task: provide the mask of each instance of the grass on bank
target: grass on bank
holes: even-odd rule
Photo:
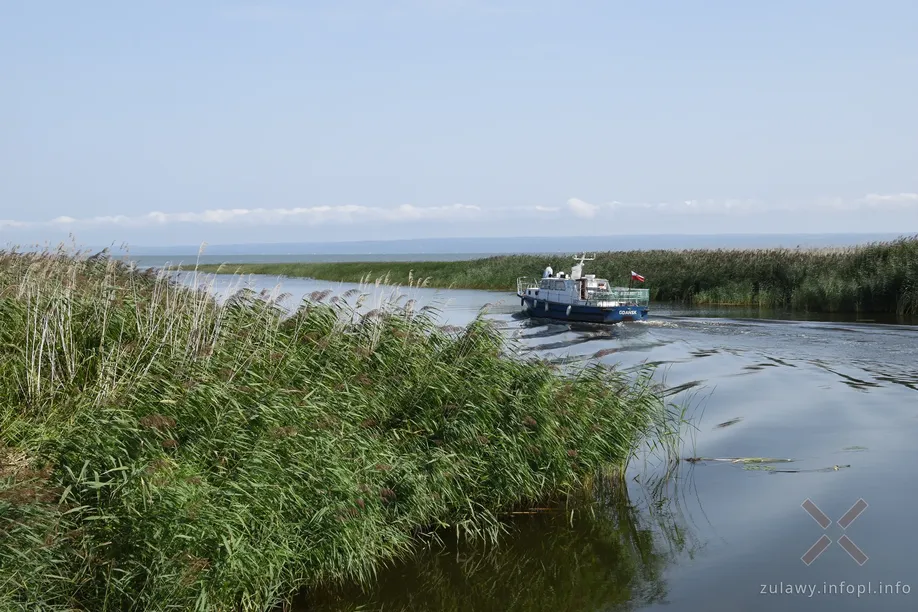
[[[310,296],[291,314],[272,296],[241,291],[221,305],[206,288],[181,287],[164,274],[140,274],[108,258],[75,256],[62,251],[36,254],[0,253],[0,609],[85,610],[266,610],[303,589],[343,581],[370,581],[382,564],[410,551],[424,534],[445,526],[469,537],[497,537],[503,511],[575,491],[601,466],[623,467],[646,436],[671,441],[668,410],[647,375],[631,380],[597,366],[566,376],[544,362],[510,359],[504,338],[484,318],[459,329],[438,327],[434,313],[388,303],[370,309],[354,291],[338,300],[325,293]]]
[[[653,301],[713,305],[731,305],[815,312],[846,312],[918,314],[918,236],[894,241],[840,249],[700,250],[657,250],[597,253],[596,260],[588,263],[586,271],[626,286],[632,270],[644,275]],[[224,266],[202,266],[201,270],[267,274],[351,282],[388,275],[396,282],[404,282],[411,274],[429,278],[432,286],[505,291],[515,291],[517,276],[537,276],[550,263],[555,270],[569,269],[574,259],[568,255],[513,255],[466,261],[438,262],[363,262],[329,263],[231,264]]]

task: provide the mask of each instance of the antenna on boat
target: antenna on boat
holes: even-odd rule
[[[579,261],[572,268],[572,272],[571,277],[576,280],[582,278],[582,273],[583,265],[585,261],[593,261],[595,258],[595,253],[593,257],[588,257],[586,252],[574,255],[574,259]]]

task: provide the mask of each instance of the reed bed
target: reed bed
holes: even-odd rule
[[[884,313],[902,315],[918,315],[918,237],[912,236],[888,242],[833,249],[781,249],[655,250],[599,253],[587,270],[614,283],[627,284],[632,270],[644,275],[653,301],[705,305],[731,305],[806,312]],[[253,264],[223,266],[222,270],[356,282],[366,275],[377,276],[388,274],[399,283],[411,273],[429,278],[432,286],[504,291],[515,290],[517,276],[538,276],[549,262],[555,270],[568,269],[573,260],[570,256],[514,255],[467,261],[443,262],[380,262]],[[218,266],[206,266],[209,271],[218,271]]]
[[[447,528],[463,538],[497,539],[504,528],[503,513],[580,490],[601,467],[620,472],[647,440],[673,444],[673,417],[648,371],[632,377],[594,365],[568,375],[541,361],[510,358],[512,348],[484,317],[461,329],[440,328],[434,312],[391,303],[366,304],[367,294],[312,295],[292,311],[282,306],[283,296],[241,290],[219,303],[203,276],[181,285],[168,272],[142,273],[108,257],[58,251],[31,254],[0,252],[0,610],[266,610],[290,600],[296,592],[322,585],[372,581],[378,569]]]

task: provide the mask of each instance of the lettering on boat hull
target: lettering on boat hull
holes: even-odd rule
[[[582,306],[553,303],[542,300],[532,300],[523,298],[523,310],[528,314],[535,317],[580,322],[603,323],[616,323],[626,321],[639,321],[647,319],[650,310],[645,307],[608,307]]]

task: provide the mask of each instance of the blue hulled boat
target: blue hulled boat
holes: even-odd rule
[[[517,293],[524,311],[531,316],[578,322],[597,323],[616,323],[626,321],[639,321],[647,318],[649,311],[649,290],[626,287],[612,287],[608,280],[582,274],[584,261],[592,261],[595,257],[588,258],[584,254],[574,258],[579,262],[572,267],[570,276],[562,272],[554,273],[549,266],[540,280],[521,277],[517,279]],[[643,277],[632,271],[632,280],[644,281]]]

